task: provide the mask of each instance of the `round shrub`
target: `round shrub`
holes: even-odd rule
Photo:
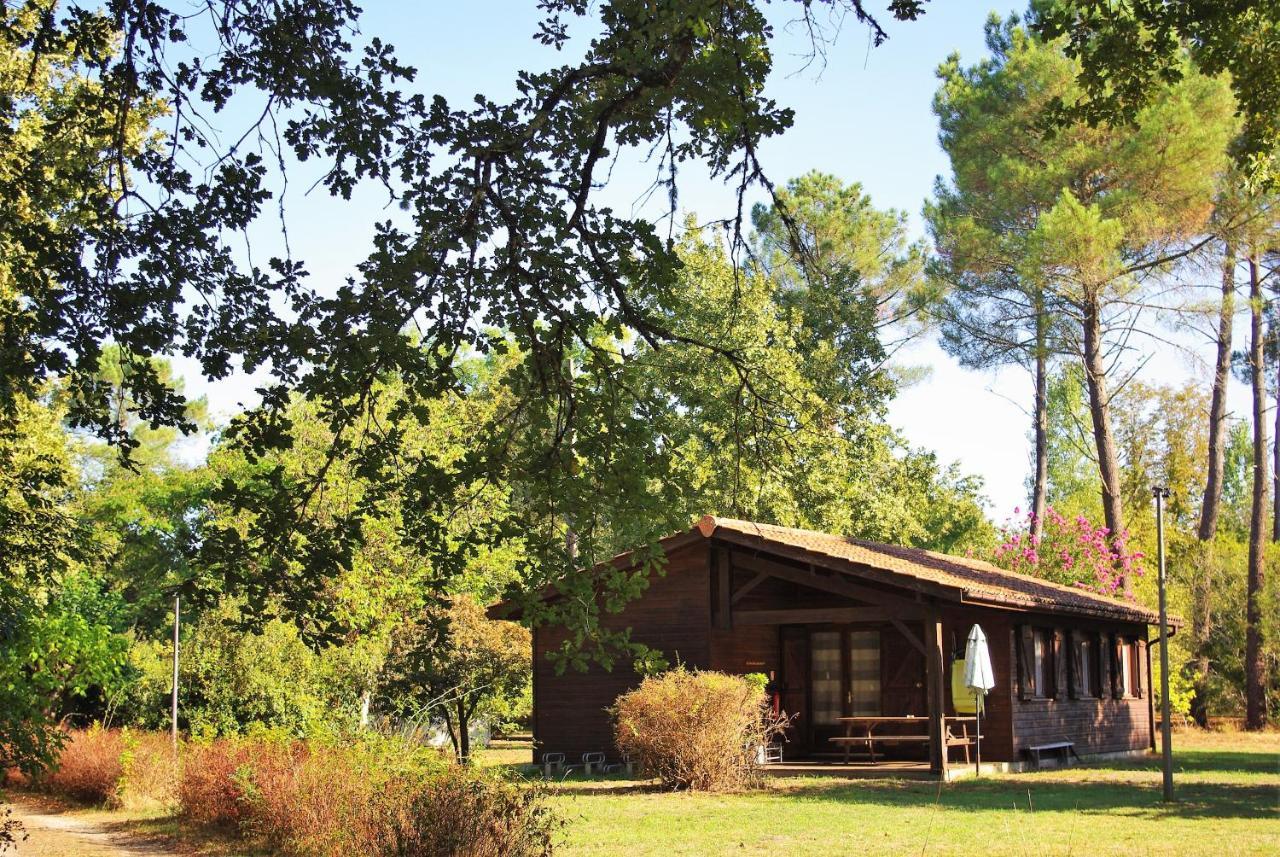
[[[613,710],[617,748],[639,764],[642,770],[673,789],[734,790],[759,784],[760,772],[757,750],[777,735],[783,724],[773,717],[759,683],[743,677],[708,671],[689,671],[681,667],[657,676],[645,678],[639,687],[618,697]]]

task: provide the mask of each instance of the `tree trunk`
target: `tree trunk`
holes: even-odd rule
[[[1272,355],[1276,362],[1276,404],[1275,425],[1272,443],[1273,451],[1273,489],[1272,542],[1280,542],[1280,343],[1277,343],[1277,351]],[[1280,331],[1271,331],[1273,339],[1280,334]]]
[[[450,741],[455,753],[456,758],[461,758],[461,748],[457,729],[452,719],[449,715],[447,707],[444,707],[445,714],[444,718]]]
[[[1261,600],[1264,581],[1264,554],[1266,523],[1266,494],[1268,486],[1268,455],[1265,416],[1265,377],[1261,282],[1255,250],[1249,259],[1250,289],[1251,338],[1249,362],[1251,370],[1253,432],[1253,479],[1248,559],[1245,668],[1246,692],[1246,729],[1261,729],[1265,724],[1264,668],[1261,633]]]
[[[371,691],[367,689],[362,693],[361,702],[360,724],[361,728],[367,728],[370,720],[371,698]]]
[[[1226,423],[1226,398],[1231,364],[1235,285],[1235,250],[1228,244],[1225,250],[1222,269],[1222,293],[1218,324],[1217,347],[1209,420],[1207,476],[1197,538],[1203,542],[1210,541],[1215,535],[1220,511],[1224,462]]]
[[[1208,726],[1208,689],[1211,667],[1208,650],[1212,629],[1213,581],[1216,562],[1211,543],[1216,534],[1221,505],[1225,450],[1227,385],[1229,381],[1233,338],[1236,257],[1234,247],[1228,242],[1224,247],[1222,266],[1222,291],[1217,332],[1215,370],[1213,378],[1208,430],[1208,448],[1205,489],[1197,535],[1201,543],[1197,565],[1199,573],[1193,583],[1192,626],[1194,694],[1190,704],[1190,713],[1195,722],[1203,728]]]
[[[1105,522],[1111,538],[1115,539],[1124,531],[1118,458],[1110,420],[1110,405],[1102,347],[1100,325],[1100,311],[1096,301],[1090,300],[1086,304],[1083,316],[1083,358],[1101,485],[1101,496]],[[1127,575],[1123,575],[1118,583],[1127,597],[1132,594],[1131,581]]]
[[[1194,691],[1190,704],[1190,716],[1202,728],[1208,728],[1209,708],[1209,682],[1211,671],[1209,650],[1212,628],[1212,588],[1217,559],[1213,543],[1201,541],[1199,545],[1198,560],[1198,575],[1192,586],[1192,639],[1193,653],[1192,662]]]
[[[463,699],[459,698],[456,702],[456,712],[458,723],[458,745],[459,761],[466,762],[470,756],[469,719],[469,713]]]
[[[1048,363],[1046,348],[1046,322],[1042,301],[1038,298],[1036,323],[1035,392],[1033,421],[1034,433],[1035,474],[1031,504],[1031,520],[1030,533],[1033,538],[1038,540],[1042,534],[1047,503],[1048,453],[1047,381]]]

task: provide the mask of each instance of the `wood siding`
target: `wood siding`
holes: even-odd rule
[[[1054,698],[1019,699],[1016,679],[1008,685],[1008,703],[1013,711],[1013,748],[1016,759],[1030,746],[1066,740],[1074,742],[1078,754],[1118,752],[1149,749],[1152,741],[1149,668],[1145,650],[1148,629],[1143,625],[1109,624],[1083,620],[1075,621],[1059,616],[1020,616],[1004,638],[1005,644],[1001,648],[1009,662],[1016,664],[1017,652],[1016,628],[1023,623],[1043,628],[1090,632],[1103,635],[1118,634],[1144,643],[1137,661],[1140,696],[1114,697],[1108,677],[1102,676],[1102,697],[1071,698],[1066,687],[1059,687]]]
[[[952,665],[956,657],[962,658],[968,634],[974,624],[979,624],[987,637],[996,687],[984,699],[984,712],[981,725],[982,739],[982,758],[989,761],[1014,761],[1012,690],[1015,679],[1015,663],[1011,658],[1012,648],[1000,642],[1012,638],[1012,615],[1004,611],[972,609],[953,609],[943,612],[944,639],[951,648],[945,669],[947,714],[954,715],[951,679]]]
[[[535,762],[543,752],[564,752],[568,761],[577,763],[583,753],[601,751],[616,759],[611,720],[606,710],[620,694],[636,686],[640,679],[627,663],[617,663],[611,673],[594,663],[583,673],[569,668],[559,674],[546,654],[557,649],[568,634],[562,629],[544,627],[535,629],[533,640],[535,701],[533,722]],[[632,639],[662,651],[671,663],[681,662],[690,667],[709,668],[711,663],[708,633],[711,607],[708,568],[708,544],[696,543],[672,552],[663,575],[653,575],[645,593],[619,613],[606,615],[601,623],[609,630],[632,629]]]

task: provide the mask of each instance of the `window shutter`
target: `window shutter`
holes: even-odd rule
[[[1065,699],[1068,695],[1067,661],[1068,657],[1066,633],[1061,629],[1055,628],[1053,632],[1053,644],[1052,648],[1053,666],[1053,681],[1052,696],[1056,699]]]
[[[1110,660],[1106,634],[1100,633],[1094,637],[1097,660],[1094,683],[1094,695],[1099,699],[1105,698],[1109,691],[1110,685]]]
[[[1019,678],[1019,698],[1025,700],[1035,697],[1034,676],[1034,630],[1029,624],[1016,627],[1017,639],[1018,643],[1017,647]]]
[[[1067,631],[1067,640],[1068,694],[1071,699],[1079,698],[1087,693],[1087,688],[1081,688],[1081,678],[1083,674],[1083,669],[1081,645],[1082,635],[1077,631]]]
[[[1110,653],[1111,669],[1110,676],[1112,697],[1117,698],[1123,698],[1124,690],[1122,686],[1122,666],[1121,661],[1122,653],[1120,636],[1115,634],[1109,635],[1110,643]]]
[[[1132,671],[1135,696],[1141,698],[1144,694],[1143,672],[1146,662],[1146,651],[1147,641],[1140,639],[1135,639],[1132,649],[1134,662],[1132,666]]]

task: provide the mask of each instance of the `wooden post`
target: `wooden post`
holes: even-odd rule
[[[728,630],[732,628],[732,570],[730,563],[730,554],[728,550],[720,549],[717,553],[717,583],[718,627],[723,630]]]
[[[171,741],[175,752],[177,751],[179,738],[178,721],[179,697],[179,658],[180,636],[180,595],[175,593],[173,608],[173,650],[172,673],[171,714]]]
[[[926,683],[928,704],[931,771],[945,778],[947,771],[947,751],[944,744],[945,734],[943,719],[945,712],[944,658],[943,637],[941,618],[935,612],[924,623],[924,639],[926,650]]]

